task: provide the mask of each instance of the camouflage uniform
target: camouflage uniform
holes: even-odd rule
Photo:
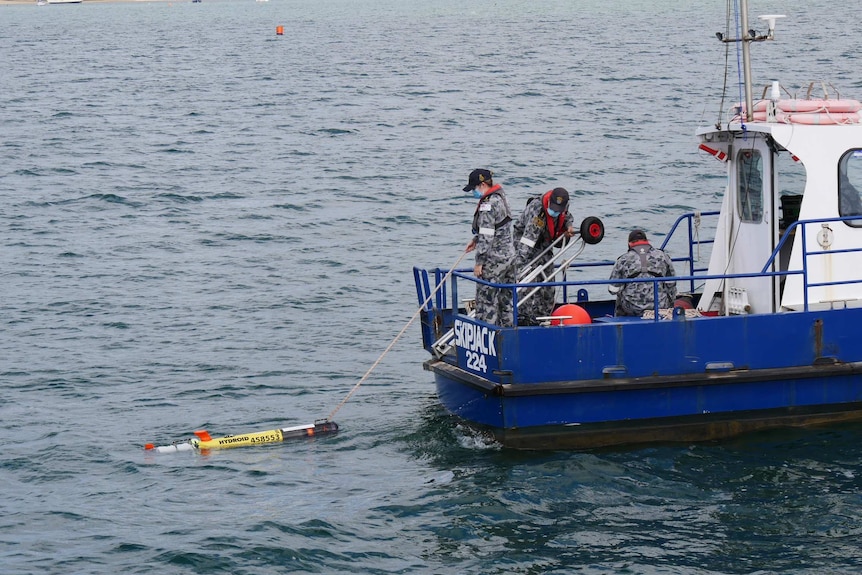
[[[510,210],[501,187],[497,185],[479,201],[473,220],[473,231],[476,244],[475,264],[483,266],[481,279],[494,283],[515,283],[515,274],[513,264],[514,253]],[[476,291],[476,318],[505,328],[513,325],[512,293],[510,289],[503,289],[477,284]]]
[[[661,250],[653,248],[649,243],[643,241],[635,244],[624,254],[617,259],[609,279],[626,279],[676,276],[670,257]],[[641,316],[645,310],[654,309],[654,283],[638,283],[614,284],[609,286],[609,291],[616,296],[615,316]],[[659,282],[659,309],[672,308],[677,292],[676,282]]]
[[[568,211],[555,219],[554,229],[555,233],[552,238],[546,221],[549,217],[543,206],[543,195],[529,199],[524,210],[514,225],[514,236],[516,255],[516,270],[521,274],[529,271],[526,266],[568,228],[573,227],[573,218]],[[524,303],[519,304],[519,325],[538,325],[536,318],[549,316],[554,310],[556,288],[550,286],[541,288]],[[540,267],[553,259],[553,253],[549,250],[531,269]],[[534,282],[543,282],[551,279],[553,270],[547,270],[531,281]],[[519,299],[530,293],[534,288],[519,290]]]

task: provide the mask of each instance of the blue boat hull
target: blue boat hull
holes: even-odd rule
[[[429,360],[425,367],[435,374],[438,397],[450,413],[490,430],[506,445],[527,448],[583,448],[657,441],[697,441],[725,437],[759,429],[808,425],[862,419],[862,339],[858,335],[862,310],[841,310],[740,317],[709,317],[663,321],[624,321],[578,326],[496,329],[496,358],[488,357],[490,367],[484,375],[470,368],[459,348],[458,357]]]

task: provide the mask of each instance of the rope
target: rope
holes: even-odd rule
[[[325,421],[331,421],[335,415],[348,401],[369,376],[372,372],[414,321],[440,288],[444,285],[468,252],[466,250],[460,256],[447,273],[400,331],[361,378],[354,386],[340,403],[329,415]]]

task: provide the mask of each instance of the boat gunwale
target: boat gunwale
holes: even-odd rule
[[[444,360],[432,359],[425,362],[425,368],[450,378],[455,381],[499,397],[519,397],[545,395],[578,394],[646,389],[663,389],[736,383],[740,384],[769,381],[786,381],[792,379],[820,378],[862,374],[862,362],[843,363],[829,357],[817,358],[812,365],[757,369],[738,368],[726,371],[643,377],[576,380],[545,383],[500,384],[486,380]]]

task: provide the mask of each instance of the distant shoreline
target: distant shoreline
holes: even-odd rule
[[[151,2],[191,2],[191,0],[82,0],[82,3],[92,4],[93,3],[128,3]],[[7,5],[36,5],[36,0],[0,0],[0,6]]]

